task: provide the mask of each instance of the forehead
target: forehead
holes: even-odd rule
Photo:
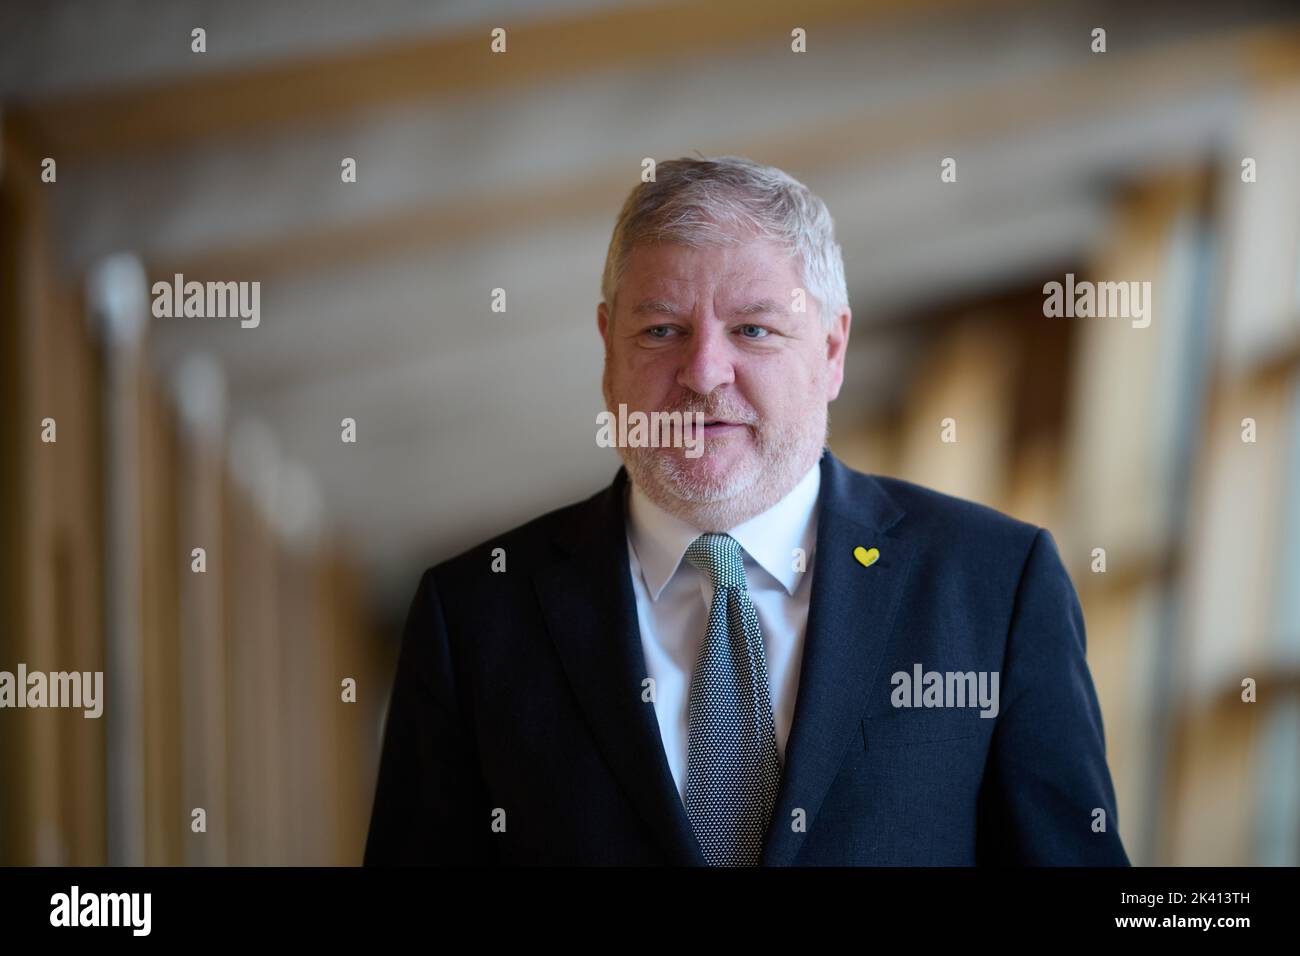
[[[664,242],[635,246],[631,251],[619,283],[620,289],[644,293],[671,294],[676,292],[698,294],[705,292],[716,294],[733,290],[738,293],[760,289],[786,293],[799,283],[797,266],[791,253],[778,243],[764,239],[751,239],[732,245],[690,246],[682,243]]]

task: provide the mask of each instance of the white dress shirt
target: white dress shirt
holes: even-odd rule
[[[653,504],[640,488],[629,485],[627,534],[630,566],[645,661],[655,687],[655,709],[669,766],[685,804],[688,739],[687,717],[691,679],[704,636],[713,595],[709,578],[683,559],[686,549],[702,532]],[[764,642],[777,750],[783,762],[794,711],[811,590],[820,478],[819,462],[771,509],[727,531],[741,546],[749,595],[756,610]],[[795,549],[803,549],[805,571],[796,570]]]

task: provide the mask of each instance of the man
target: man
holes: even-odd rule
[[[605,345],[604,397],[608,411],[679,412],[689,424],[673,446],[647,442],[618,449],[624,465],[609,487],[584,502],[553,512],[424,572],[407,620],[389,712],[366,863],[799,865],[1128,864],[1119,836],[1099,709],[1086,662],[1082,610],[1048,531],[900,480],[852,472],[826,450],[827,406],[840,391],[851,318],[840,251],[825,204],[785,173],[735,157],[665,162],[629,195],[611,239],[596,320]]]

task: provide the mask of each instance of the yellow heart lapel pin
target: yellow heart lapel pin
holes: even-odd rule
[[[880,553],[878,549],[873,547],[869,549],[859,546],[854,549],[853,554],[857,561],[865,567],[869,567],[879,559]]]

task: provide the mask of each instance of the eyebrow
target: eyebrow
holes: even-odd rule
[[[769,298],[762,298],[732,311],[732,316],[744,316],[769,313],[781,313],[785,311],[778,302]],[[678,310],[671,304],[661,299],[646,299],[636,304],[631,310],[633,314],[653,313],[671,315],[679,315]]]
[[[655,313],[671,315],[678,315],[677,311],[672,305],[661,299],[647,299],[636,304],[631,310],[633,314]]]
[[[765,298],[753,302],[741,308],[734,311],[732,315],[751,315],[765,313],[784,313],[784,308],[777,302],[769,298]]]

